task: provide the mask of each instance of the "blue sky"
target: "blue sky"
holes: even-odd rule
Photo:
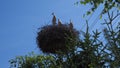
[[[78,5],[78,6],[73,4],[77,1],[79,0],[0,0],[0,68],[9,68],[9,64],[8,60],[9,60],[16,57],[15,56],[25,55],[29,53],[28,52],[34,51],[36,53],[40,54],[40,52],[38,48],[37,47],[36,42],[37,30],[38,28],[47,24],[51,24],[51,20],[52,16],[51,14],[53,11],[58,19],[59,17],[62,21],[62,22],[66,23],[70,21],[70,19],[72,20],[75,27],[75,28],[79,29],[83,27],[85,23],[85,19],[82,18],[82,16],[85,12],[85,11],[89,9],[89,6]],[[96,13],[95,15],[97,15]],[[94,17],[93,18],[94,20]]]

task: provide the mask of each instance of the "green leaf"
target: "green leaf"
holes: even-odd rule
[[[91,14],[91,12],[89,11],[87,11],[87,15]]]
[[[80,1],[80,3],[86,5],[86,2],[84,1]]]
[[[102,13],[100,16],[100,19],[102,19]]]

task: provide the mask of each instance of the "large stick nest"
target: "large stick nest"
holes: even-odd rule
[[[69,50],[74,48],[75,46],[75,44],[78,38],[78,31],[76,31],[76,30],[72,28],[72,30],[69,25],[70,24],[61,24],[63,25],[58,26],[60,25],[47,25],[41,28],[39,32],[38,31],[37,41],[38,47],[45,53],[56,53],[60,51],[60,52],[64,52],[65,53],[69,51]]]
[[[73,25],[71,21],[70,24],[62,24],[60,20],[58,18],[58,25],[56,22],[56,15],[55,17],[54,12],[53,14],[52,25],[48,25],[41,27],[40,31],[38,32],[37,41],[38,47],[45,53],[57,53],[58,55],[58,51],[60,54],[61,52],[64,53],[69,52],[69,51],[74,49],[76,44],[76,40],[77,41],[79,37],[77,36],[79,36],[79,32],[77,30],[73,29]]]

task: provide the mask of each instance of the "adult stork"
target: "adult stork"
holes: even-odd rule
[[[71,20],[70,19],[70,24],[69,25],[70,29],[73,29],[73,25]]]
[[[59,18],[58,20],[58,26],[61,26],[62,24]]]
[[[55,17],[54,13],[52,13],[53,17],[52,20],[52,24],[55,25],[56,25],[56,15]]]

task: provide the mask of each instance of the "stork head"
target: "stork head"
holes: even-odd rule
[[[54,17],[54,12],[52,14]]]

